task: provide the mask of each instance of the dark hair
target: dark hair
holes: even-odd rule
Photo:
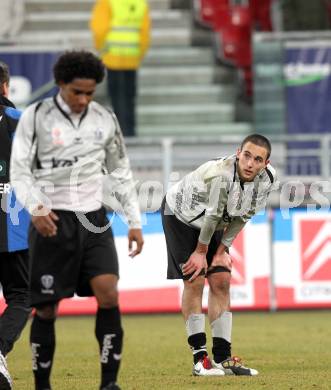
[[[249,135],[242,141],[240,149],[242,150],[245,144],[249,142],[264,148],[267,150],[267,158],[268,160],[271,154],[271,144],[269,140],[264,136],[259,134],[253,134]]]
[[[7,64],[1,61],[0,62],[0,94],[4,93],[3,92],[3,85],[7,83],[8,85],[10,77],[9,69]]]
[[[58,59],[54,66],[53,71],[55,80],[58,85],[61,82],[67,84],[71,82],[76,78],[89,79],[94,79],[97,84],[102,82],[105,74],[105,69],[103,64],[99,58],[92,53],[87,51],[68,51],[61,55]]]

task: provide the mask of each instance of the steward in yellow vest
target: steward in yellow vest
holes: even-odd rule
[[[92,16],[90,26],[93,34],[95,47],[99,52],[102,59],[106,67],[110,69],[127,70],[138,68],[142,59],[149,46],[150,38],[150,22],[148,5],[145,0],[97,0],[92,12]]]

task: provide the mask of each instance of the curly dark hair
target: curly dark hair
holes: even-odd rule
[[[53,71],[54,77],[57,84],[61,82],[67,84],[71,82],[76,78],[89,79],[94,79],[97,84],[101,83],[104,77],[105,73],[105,69],[103,64],[99,58],[92,53],[87,51],[67,51],[60,56],[54,66]]]

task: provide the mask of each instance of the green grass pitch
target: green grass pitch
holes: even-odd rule
[[[119,381],[123,390],[211,389],[278,390],[331,389],[331,312],[325,311],[265,313],[234,313],[233,346],[233,354],[243,357],[246,363],[260,372],[259,377],[195,377],[191,375],[192,362],[191,353],[187,346],[183,321],[180,315],[142,315],[123,316],[123,323],[125,331],[125,343]],[[57,347],[52,380],[53,390],[97,390],[99,383],[99,370],[97,344],[94,338],[94,317],[69,317],[58,319],[56,327],[57,333]],[[33,385],[28,338],[30,324],[28,324],[14,350],[8,357],[9,368],[14,381],[14,390],[33,390]],[[210,352],[210,334],[207,330],[208,348]]]

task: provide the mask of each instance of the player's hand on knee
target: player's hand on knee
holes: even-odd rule
[[[206,274],[207,268],[207,264],[206,255],[203,253],[199,253],[195,251],[191,255],[187,262],[186,262],[182,268],[182,271],[184,276],[189,275],[193,273],[189,280],[191,282],[200,274],[203,269]]]
[[[211,267],[218,266],[222,266],[230,270],[231,272],[232,266],[232,259],[230,255],[226,252],[219,254],[216,253],[213,258],[211,265]]]

